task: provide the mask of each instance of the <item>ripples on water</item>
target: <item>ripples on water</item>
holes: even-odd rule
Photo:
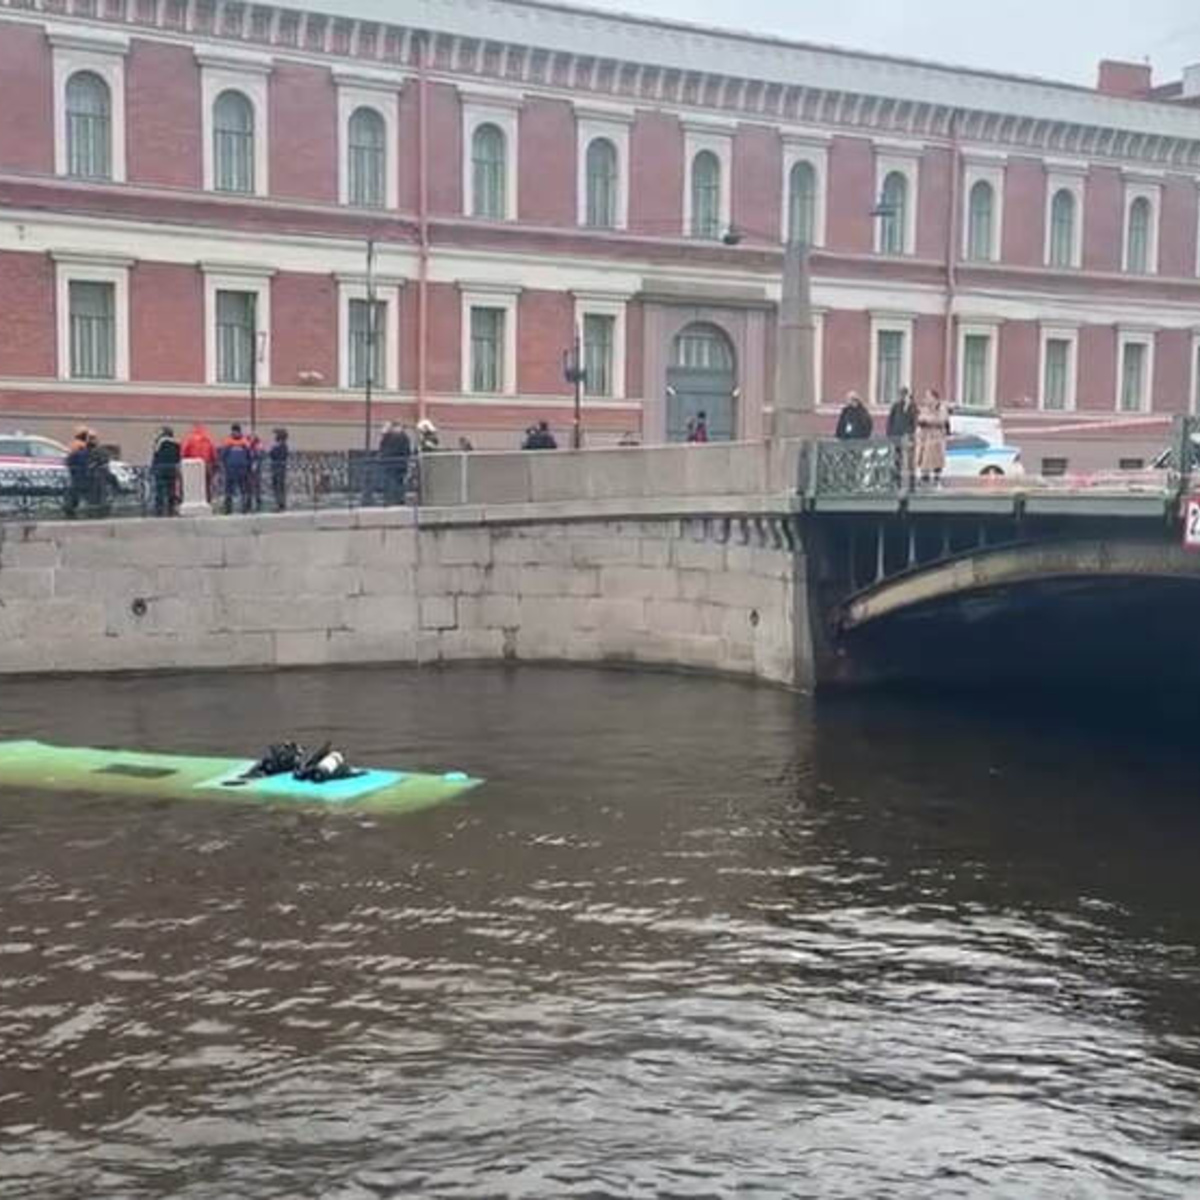
[[[284,733],[332,732],[362,760],[478,770],[491,782],[467,800],[396,820],[223,806],[0,794],[0,1193],[5,1197],[227,1197],[566,1196],[1182,1196],[1200,1193],[1200,932],[1194,867],[1200,827],[1192,766],[1169,738],[1089,736],[1084,727],[882,701],[823,704],[730,682],[583,671],[466,669],[443,673],[358,672],[3,684],[0,731],[17,736],[167,749],[248,752]]]

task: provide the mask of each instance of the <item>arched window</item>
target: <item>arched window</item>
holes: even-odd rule
[[[98,75],[89,71],[80,71],[71,76],[66,87],[67,172],[70,176],[88,179],[109,179],[111,175],[111,99],[108,84]]]
[[[384,120],[378,111],[369,107],[360,107],[353,112],[348,124],[348,199],[351,204],[364,207],[383,207],[385,203],[386,129]]]
[[[992,185],[986,181],[980,179],[972,187],[969,195],[968,218],[967,257],[975,261],[990,261],[993,257],[994,205],[994,191]]]
[[[789,204],[788,237],[790,242],[811,245],[815,239],[817,188],[817,176],[814,167],[809,162],[799,161],[792,167],[789,178]]]
[[[216,98],[213,113],[213,177],[215,190],[242,193],[253,193],[255,188],[254,111],[251,102],[240,91],[226,90]]]
[[[691,192],[692,212],[692,236],[716,240],[722,232],[720,221],[721,169],[720,161],[712,151],[704,150],[695,155],[692,165]]]
[[[506,146],[504,134],[495,124],[480,124],[474,131],[472,139],[473,198],[472,216],[502,220],[507,214]]]
[[[686,327],[675,339],[674,350],[674,366],[682,368],[722,371],[732,371],[734,364],[733,351],[727,336],[716,326],[700,323],[696,323]]]
[[[1050,266],[1062,268],[1074,266],[1076,204],[1075,197],[1069,189],[1063,188],[1056,192],[1053,198],[1051,208],[1050,253]]]
[[[908,180],[901,171],[892,171],[885,177],[880,199],[881,203],[880,251],[885,254],[899,255],[907,252],[906,240],[908,195]]]
[[[617,224],[617,203],[618,161],[616,148],[612,142],[605,138],[595,138],[588,145],[586,155],[586,218],[588,227],[611,228]]]
[[[1151,210],[1150,201],[1143,196],[1135,199],[1129,209],[1127,239],[1127,270],[1133,273],[1145,273],[1149,270]]]

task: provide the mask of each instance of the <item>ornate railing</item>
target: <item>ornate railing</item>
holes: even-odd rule
[[[224,512],[227,501],[230,512],[247,512],[415,504],[420,481],[415,456],[408,460],[386,460],[359,452],[294,452],[281,473],[265,458],[252,472],[229,479],[219,465],[213,473],[208,490],[214,513]],[[22,521],[168,515],[178,506],[180,481],[176,473],[161,474],[153,468],[121,465],[73,481],[68,469],[52,464],[36,467],[0,467],[0,520]]]
[[[807,461],[807,489],[810,495],[830,496],[895,495],[905,487],[904,452],[900,443],[884,439],[842,441],[820,440],[811,444]]]

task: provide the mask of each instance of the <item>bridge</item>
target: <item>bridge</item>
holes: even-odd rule
[[[421,461],[421,504],[363,509],[350,488],[339,511],[323,490],[307,511],[227,517],[133,518],[68,522],[20,517],[0,522],[0,672],[387,661],[419,663],[467,658],[642,662],[735,672],[806,688],[907,678],[1044,679],[1054,667],[1074,676],[1200,679],[1200,651],[1192,651],[1192,616],[1200,610],[1200,557],[1182,548],[1180,504],[1191,485],[1190,467],[1126,476],[1052,481],[1026,478],[913,489],[901,479],[892,445],[779,439],[752,443],[495,454],[436,454]]]

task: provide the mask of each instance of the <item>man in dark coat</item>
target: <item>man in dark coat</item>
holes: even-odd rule
[[[411,442],[400,422],[386,424],[379,446],[379,455],[385,502],[388,507],[404,504],[411,451]]]
[[[843,440],[865,440],[871,437],[873,429],[873,421],[862,400],[857,392],[850,392],[847,401],[840,414],[836,430],[836,438]]]
[[[154,489],[154,510],[156,516],[176,516],[179,500],[179,476],[181,457],[181,447],[170,426],[164,426],[155,440],[151,460]]]

